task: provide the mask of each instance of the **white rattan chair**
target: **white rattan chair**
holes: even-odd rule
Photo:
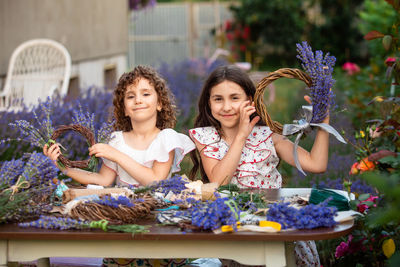
[[[70,55],[64,46],[55,41],[47,39],[34,39],[23,43],[15,49],[11,57],[9,65],[4,88],[0,95],[0,109],[18,109],[22,107],[22,103],[29,107],[36,105],[40,99],[43,100],[48,96],[52,96],[57,90],[61,97],[67,94],[71,70],[71,59]]]

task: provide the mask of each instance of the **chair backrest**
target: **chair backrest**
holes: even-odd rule
[[[0,109],[19,108],[22,104],[22,100],[25,105],[30,106],[37,104],[39,99],[44,100],[47,96],[51,96],[57,90],[61,97],[67,94],[71,70],[71,59],[70,55],[64,46],[57,42],[49,39],[34,39],[23,43],[16,48],[11,56],[4,88],[0,95]]]

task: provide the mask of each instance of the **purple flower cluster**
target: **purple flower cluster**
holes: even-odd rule
[[[189,182],[187,180],[182,178],[182,176],[176,175],[175,175],[171,177],[154,183],[150,185],[150,188],[154,191],[160,192],[166,194],[170,192],[170,191],[176,194],[180,194],[183,190],[188,189],[184,186]]]
[[[329,109],[334,108],[335,103],[334,100],[334,94],[332,90],[335,81],[332,77],[333,68],[335,64],[336,58],[328,53],[324,56],[322,51],[317,50],[314,54],[307,42],[302,42],[302,44],[296,44],[298,53],[297,57],[301,60],[303,69],[308,73],[312,80],[312,85],[310,88],[310,96],[312,100],[313,114],[311,122],[316,123],[321,123],[329,113]]]
[[[52,161],[42,154],[42,153],[35,152],[31,153],[25,153],[20,159],[3,162],[0,171],[0,184],[8,184],[9,187],[15,184],[21,175],[25,180],[29,182],[31,188],[35,188],[35,190],[43,189],[47,191],[53,189],[55,185],[50,182],[53,178],[57,177],[59,171],[57,167],[52,163]]]
[[[0,198],[2,198],[2,211],[0,215],[0,221],[18,221],[33,217],[37,217],[40,213],[46,212],[51,208],[49,204],[49,197],[57,186],[52,182],[52,178],[57,177],[58,170],[50,160],[41,153],[34,152],[32,153],[25,153],[20,159],[3,162],[0,172]],[[1,190],[10,188],[23,181],[28,181],[23,186],[13,193],[14,200],[9,200],[10,195]]]
[[[95,200],[92,202],[107,206],[115,208],[119,208],[122,204],[122,206],[130,207],[134,207],[134,205],[130,199],[128,197],[124,196],[118,196],[118,198],[115,198],[111,196],[104,196],[104,197],[98,200]]]
[[[32,227],[46,229],[58,229],[62,230],[73,229],[84,229],[88,227],[89,226],[88,222],[81,220],[77,220],[70,218],[59,217],[47,216],[41,215],[40,218],[34,221],[22,223],[18,223],[18,226],[24,228],[28,227]]]
[[[293,228],[298,229],[311,229],[321,227],[333,227],[336,223],[334,217],[337,211],[337,207],[330,207],[327,205],[328,201],[325,201],[318,204],[319,205],[310,204],[306,206],[299,209],[294,208],[289,206],[289,203],[283,203],[279,202],[270,205],[266,217],[267,220],[277,222],[281,224],[283,229]]]
[[[86,94],[76,100],[55,98],[46,100],[46,102],[42,103],[31,111],[26,108],[14,113],[15,112],[0,111],[0,124],[8,126],[0,128],[0,159],[2,161],[19,158],[25,152],[34,150],[34,146],[42,147],[48,140],[53,128],[59,125],[67,125],[72,124],[74,119],[82,122],[88,119],[92,121],[92,126],[97,132],[96,138],[97,142],[107,142],[107,138],[112,130],[112,124],[109,120],[112,110],[112,100],[111,93],[94,87],[88,89]],[[57,141],[64,145],[68,150],[64,152],[66,157],[72,160],[84,159],[88,157],[87,146],[87,142],[84,137],[71,131],[66,133],[62,136]],[[9,125],[10,121],[14,124]],[[82,110],[86,110],[84,114]]]
[[[233,201],[228,198],[217,198],[216,200],[203,202],[200,201],[193,203],[192,207],[185,211],[185,215],[192,217],[192,224],[203,229],[209,229],[213,230],[219,228],[223,225],[230,225],[236,229],[236,223],[239,219],[240,213],[240,209],[235,205]]]
[[[18,160],[12,160],[3,162],[0,169],[0,183],[8,184],[10,186],[14,184],[19,176],[20,175],[21,175],[24,170],[25,161],[21,159],[16,159]]]

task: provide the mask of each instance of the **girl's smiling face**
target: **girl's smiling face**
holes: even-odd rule
[[[125,115],[129,117],[133,121],[146,121],[152,119],[157,120],[157,111],[161,111],[161,106],[158,102],[158,96],[153,85],[146,79],[140,78],[137,82],[128,86],[125,93],[124,99]]]
[[[248,97],[243,89],[237,84],[231,81],[225,80],[212,88],[210,95],[209,103],[211,111],[213,117],[220,122],[222,128],[232,128],[238,126],[240,118],[240,106],[243,102],[248,100]]]

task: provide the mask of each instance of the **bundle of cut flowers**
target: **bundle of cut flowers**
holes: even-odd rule
[[[100,90],[100,88],[91,87],[87,89],[86,93],[77,100],[66,98],[62,99],[58,96],[48,99],[32,109],[25,108],[22,110],[14,113],[5,111],[0,112],[0,120],[3,126],[0,130],[0,160],[2,161],[19,158],[24,152],[41,151],[43,146],[49,139],[55,128],[59,125],[68,125],[77,123],[85,120],[84,126],[91,125],[89,128],[94,130],[96,141],[99,142],[109,136],[112,124],[109,120],[111,114],[112,100],[111,93]],[[67,150],[63,152],[67,158],[74,160],[84,158],[88,155],[85,139],[78,134],[71,131],[64,134],[59,141]]]
[[[53,121],[52,120],[53,114],[52,110],[53,104],[53,100],[48,97],[46,101],[40,104],[37,111],[33,110],[34,122],[30,122],[25,120],[18,120],[8,124],[19,131],[20,135],[16,140],[27,142],[41,150],[45,144],[50,144],[60,140],[51,140],[51,137],[54,131]],[[83,111],[81,106],[78,102],[78,108],[72,111],[73,115],[71,119],[72,124],[75,124],[83,126],[92,131],[95,137],[96,142],[101,142],[105,143],[109,141],[110,136],[112,129],[112,123],[103,122],[100,128],[96,129],[94,120],[95,114]],[[60,141],[63,150],[63,154],[68,153],[75,144],[74,142],[64,142],[66,138],[62,138],[64,141]],[[90,171],[97,171],[97,161],[93,156],[91,160]],[[12,139],[7,139],[1,142],[4,143],[8,141],[12,141]],[[82,147],[81,145],[76,147]]]
[[[288,229],[292,228],[297,229],[311,229],[321,227],[333,227],[336,223],[334,217],[337,211],[337,208],[328,206],[328,200],[327,200],[316,205],[312,204],[307,205],[299,209],[289,206],[289,203],[285,203],[279,202],[269,205],[269,209],[266,216],[267,221],[272,221],[280,223],[282,225],[282,229]]]
[[[226,197],[224,198],[217,196],[215,200],[202,202],[200,201],[193,201],[191,207],[185,211],[182,211],[182,215],[191,216],[191,224],[202,229],[207,230],[214,230],[219,228],[224,225],[228,225],[237,230],[237,226],[236,224],[240,217],[240,210],[236,204],[233,200]]]
[[[329,113],[330,109],[335,107],[334,94],[332,90],[335,81],[332,77],[333,68],[335,64],[336,58],[328,53],[324,56],[322,51],[317,51],[314,53],[306,41],[301,44],[296,44],[298,53],[297,57],[301,60],[303,68],[312,80],[312,84],[310,88],[310,95],[313,107],[311,123],[321,123]]]
[[[51,161],[41,153],[27,153],[20,159],[3,162],[0,171],[0,223],[24,220],[28,218],[37,217],[42,213],[47,212],[50,208],[51,195],[56,186],[52,181],[58,175],[58,170]]]
[[[106,220],[93,221],[89,221],[78,219],[74,219],[67,217],[61,217],[47,216],[41,215],[38,219],[33,221],[21,223],[18,224],[19,227],[32,227],[44,229],[58,229],[62,230],[75,229],[81,230],[82,229],[95,228],[99,228],[104,231],[127,232],[134,234],[148,232],[148,226],[144,225],[129,224],[119,225],[112,225]]]

